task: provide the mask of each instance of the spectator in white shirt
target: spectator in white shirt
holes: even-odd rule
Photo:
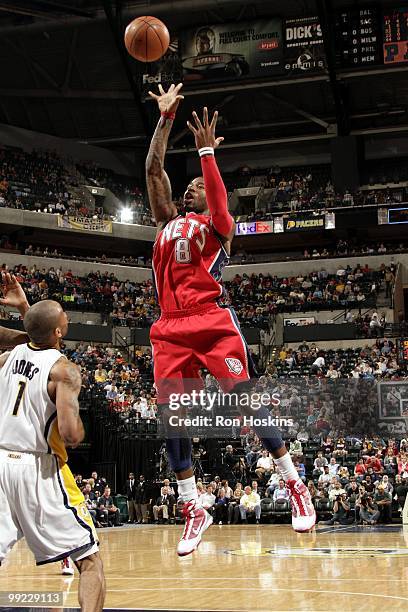
[[[256,474],[259,479],[262,479],[267,476],[268,478],[274,467],[273,459],[266,450],[262,450],[262,456],[258,459],[257,464],[255,471]]]
[[[335,369],[333,365],[330,365],[329,369],[326,374],[326,378],[333,380],[339,378],[340,374],[339,374],[338,370]]]
[[[322,451],[318,451],[318,455],[314,461],[314,469],[313,476],[318,476],[323,473],[324,473],[324,467],[329,465],[326,457],[323,456],[323,452]]]
[[[213,510],[213,507],[215,503],[216,499],[215,495],[213,493],[213,488],[211,484],[209,484],[206,489],[206,492],[201,495],[200,498],[200,502],[203,508],[212,514]]]
[[[286,487],[283,479],[280,479],[279,483],[278,488],[276,488],[273,494],[273,500],[276,501],[281,499],[286,500],[290,499],[289,498],[289,492]]]
[[[338,496],[344,494],[345,492],[340,482],[341,481],[336,480],[336,481],[330,484],[328,491],[329,495],[329,499],[330,501],[334,501]]]
[[[329,467],[329,473],[331,477],[336,476],[337,476],[337,474],[339,469],[339,465],[334,457],[333,456],[330,460]]]
[[[325,365],[325,361],[324,357],[320,356],[318,356],[313,363],[311,369],[312,372],[317,372],[317,371],[322,369]]]
[[[256,493],[251,490],[251,487],[247,486],[244,490],[244,494],[241,498],[240,503],[240,509],[241,519],[243,523],[247,523],[247,515],[254,513],[255,515],[256,522],[258,525],[261,514],[260,496]]]
[[[329,485],[332,477],[329,472],[329,466],[327,465],[328,466],[324,466],[324,470],[323,474],[320,475],[318,479],[318,484],[322,483],[324,485]]]
[[[140,408],[140,414],[142,419],[152,419],[156,418],[155,410],[154,409],[152,405],[145,404],[147,405],[142,404]]]
[[[166,486],[169,495],[171,495],[175,496],[175,492],[173,488],[170,484],[170,480],[166,478],[166,479],[163,480],[163,484],[161,488],[160,495],[163,496],[163,491]]]
[[[280,474],[274,469],[267,484],[265,495],[269,497],[273,495],[274,491],[278,486],[281,479]]]

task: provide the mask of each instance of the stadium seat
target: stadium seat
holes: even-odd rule
[[[288,500],[277,500],[272,502],[272,512],[271,516],[272,520],[276,519],[277,520],[285,520],[289,518],[291,514],[290,504]]]

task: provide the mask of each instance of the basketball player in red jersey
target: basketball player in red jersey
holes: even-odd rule
[[[250,357],[235,314],[232,309],[219,307],[217,301],[223,292],[220,283],[222,267],[228,262],[235,224],[228,210],[227,194],[214,157],[214,151],[224,139],[215,135],[217,111],[209,122],[208,111],[204,108],[202,121],[193,113],[194,124],[186,123],[194,136],[197,149],[200,156],[203,176],[191,181],[184,195],[182,208],[178,210],[172,199],[170,181],[164,169],[164,160],[169,136],[177,108],[182,98],[180,85],[170,87],[166,93],[159,84],[159,95],[149,92],[158,104],[161,116],[153,136],[146,162],[146,178],[151,209],[157,224],[157,232],[153,254],[153,273],[162,316],[151,327],[155,381],[158,392],[158,402],[164,422],[168,421],[169,391],[183,392],[183,380],[199,378],[198,371],[204,367],[219,381],[224,392],[248,390],[252,366]],[[179,437],[169,436],[166,442],[170,465],[176,474],[179,496],[184,502],[183,513],[186,518],[185,528],[177,550],[179,556],[188,555],[198,547],[203,533],[212,523],[212,518],[199,504],[191,457],[191,441],[184,436]],[[315,511],[307,488],[300,479],[282,440],[280,432],[274,427],[262,427],[258,433],[266,449],[270,452],[291,493],[293,527],[297,531],[308,531],[314,526],[316,519]],[[255,415],[261,419],[270,414],[264,406]]]

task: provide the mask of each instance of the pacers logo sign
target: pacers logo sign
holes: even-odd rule
[[[385,548],[357,547],[309,548],[279,548],[273,549],[248,547],[234,550],[226,550],[225,554],[236,556],[267,556],[271,555],[276,557],[287,558],[295,557],[322,558],[332,557],[339,558],[362,557],[381,557],[386,556],[399,557],[408,555],[408,548]]]
[[[294,231],[315,229],[324,228],[325,226],[325,218],[323,214],[318,216],[309,218],[289,219],[284,219],[285,227],[285,231]]]

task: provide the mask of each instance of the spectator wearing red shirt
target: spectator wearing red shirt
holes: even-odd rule
[[[354,474],[357,478],[359,481],[363,479],[366,473],[367,469],[364,463],[364,459],[360,459],[356,465],[354,469]]]
[[[379,458],[375,456],[372,456],[367,458],[366,463],[366,468],[372,467],[374,472],[378,474],[382,473],[383,469],[382,463],[381,462]]]

